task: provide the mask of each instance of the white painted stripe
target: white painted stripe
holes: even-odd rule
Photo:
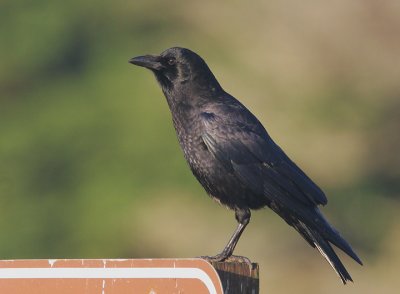
[[[168,279],[172,278],[191,279],[197,279],[203,282],[207,288],[210,294],[216,294],[217,292],[213,283],[209,276],[202,270],[198,268],[0,268],[0,279],[105,279],[109,278],[114,279]]]

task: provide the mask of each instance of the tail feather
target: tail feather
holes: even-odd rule
[[[301,222],[299,222],[295,227],[306,240],[314,247],[316,247],[321,254],[327,261],[335,271],[345,285],[347,281],[353,281],[350,275],[326,238],[317,231],[309,228],[308,226]]]
[[[362,262],[345,239],[341,237],[337,230],[332,227],[322,214],[317,207],[295,206],[293,202],[289,201],[285,194],[281,194],[282,197],[276,199],[270,207],[273,210],[285,220],[290,225],[296,229],[300,234],[312,247],[317,248],[339,276],[344,284],[348,281],[353,281],[351,277],[335,252],[331,245],[331,244],[336,246],[352,258],[362,266]]]
[[[361,260],[353,250],[349,244],[340,234],[336,229],[332,227],[322,214],[317,208],[316,210],[317,214],[318,214],[323,222],[325,222],[325,230],[320,233],[330,242],[336,246],[348,255],[354,260],[361,265],[363,265],[362,261]]]
[[[337,255],[330,244],[324,240],[321,236],[317,236],[318,241],[315,243],[316,247],[332,267],[341,279],[344,285],[348,281],[354,282],[353,281],[350,275]]]

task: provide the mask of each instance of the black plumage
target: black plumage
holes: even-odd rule
[[[361,261],[349,245],[322,215],[317,206],[327,204],[327,199],[322,191],[282,150],[271,138],[256,117],[234,97],[224,91],[203,59],[195,53],[187,49],[175,47],[169,49],[158,55],[149,55],[132,58],[130,63],[148,68],[153,72],[163,91],[172,114],[173,123],[185,157],[193,173],[209,195],[233,210],[239,224],[228,244],[220,254],[208,258],[220,261],[230,257],[243,231],[249,222],[251,214],[250,210],[268,206],[290,225],[295,228],[312,247],[317,248],[335,270],[345,284],[347,280],[353,281],[330,244],[336,245],[361,265]]]

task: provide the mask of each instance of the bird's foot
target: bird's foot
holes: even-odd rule
[[[252,263],[250,259],[244,256],[240,256],[232,255],[226,259],[224,260],[227,262],[228,262],[245,263],[249,265],[253,264]]]
[[[218,254],[214,256],[200,256],[198,257],[206,260],[209,262],[221,262],[225,260],[229,257],[221,253],[219,254]]]
[[[239,256],[233,255],[227,256],[221,253],[214,256],[201,256],[199,257],[206,260],[209,262],[224,262],[222,261],[228,262],[232,262],[245,263],[250,266],[252,265],[252,263],[249,258],[243,256]]]

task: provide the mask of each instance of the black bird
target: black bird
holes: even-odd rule
[[[193,173],[209,195],[234,211],[238,226],[228,243],[220,254],[208,258],[215,261],[222,261],[232,256],[235,247],[240,237],[250,220],[251,209],[259,209],[268,206],[298,232],[312,247],[317,248],[333,268],[344,283],[352,279],[330,244],[333,244],[342,250],[360,264],[363,264],[351,247],[329,223],[318,209],[318,205],[326,205],[327,199],[323,192],[282,150],[270,137],[260,122],[247,108],[231,95],[224,91],[203,59],[189,49],[175,47],[166,50],[159,55],[148,55],[136,57],[129,60],[130,63],[150,69],[154,74],[163,91],[170,109],[174,126],[185,157]]]

